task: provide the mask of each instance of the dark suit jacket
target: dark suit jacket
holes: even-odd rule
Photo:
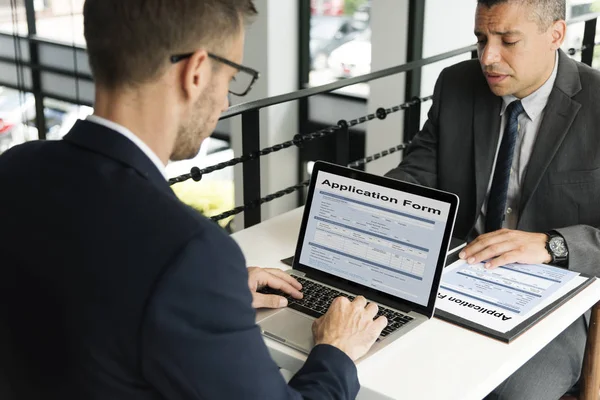
[[[288,386],[270,357],[255,321],[244,258],[237,244],[219,227],[179,201],[153,163],[131,142],[120,134],[90,122],[79,121],[70,133],[60,142],[34,142],[16,147],[0,156],[0,334],[0,375],[5,374],[4,390],[10,390],[16,399],[108,399],[112,400],[171,399],[217,399],[354,398],[359,388],[355,365],[342,351],[327,345],[317,346]]]
[[[572,60],[560,50],[557,77],[548,101],[521,190],[519,230],[541,232],[556,229],[565,237],[570,252],[568,268],[597,276],[600,270],[600,166],[600,72]],[[423,130],[417,134],[400,166],[389,172],[388,176],[456,193],[461,198],[454,235],[466,238],[472,235],[476,219],[481,209],[491,176],[494,158],[498,142],[501,118],[500,114],[502,99],[491,92],[477,60],[470,60],[447,68],[442,72],[436,84],[432,106]]]

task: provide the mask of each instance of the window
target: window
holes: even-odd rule
[[[14,146],[28,141],[37,139],[37,129],[31,127],[28,123],[28,121],[35,118],[35,100],[33,94],[6,88],[0,86],[0,154],[5,151]]]
[[[27,21],[24,0],[15,0],[16,8],[11,7],[14,0],[0,0],[0,33],[10,33],[17,32],[23,34],[27,34]]]
[[[577,3],[570,5],[570,19],[578,17],[592,12],[592,4],[591,2],[587,2],[580,4],[576,4],[578,3],[572,1],[567,3],[572,4],[570,3]]]
[[[581,54],[580,49],[582,48],[585,25],[584,21],[580,23],[572,24],[568,25],[565,41],[562,47],[563,51],[568,51],[572,49],[576,51],[571,57],[577,60],[581,60]],[[600,12],[600,0],[567,0],[567,21],[590,13]],[[596,68],[600,68],[600,47],[596,46],[594,53],[594,61],[592,66]],[[600,25],[598,25],[595,43],[600,43]]]
[[[39,136],[36,126],[36,105],[34,95],[28,92],[20,91],[0,86],[0,154],[14,146],[32,140],[37,140]],[[78,119],[82,119],[93,113],[93,108],[44,97],[44,115],[46,123],[46,139],[51,140],[59,140],[69,131]]]
[[[93,108],[57,100],[50,98],[44,98],[44,113],[46,124],[46,140],[60,140],[68,133],[78,119],[84,119],[93,113]],[[35,126],[35,120],[30,121],[31,126]]]
[[[71,44],[84,45],[85,43],[83,35],[83,19],[82,15],[84,0],[34,0],[33,4],[36,15],[36,26],[37,34],[41,37]],[[0,32],[13,34],[18,33],[22,35],[27,35],[28,31],[26,11],[24,0],[15,0],[16,8],[12,7],[12,0],[0,0]]]
[[[472,0],[453,0],[453,7],[446,7],[447,0],[427,0],[425,7],[422,56],[426,58],[471,45],[475,43],[476,39],[473,33],[477,2]],[[455,64],[471,58],[470,52],[426,66],[421,70],[421,96],[433,95],[435,85],[443,69]],[[421,128],[427,119],[427,115],[432,103],[428,101],[421,106]],[[448,34],[448,32],[452,32],[452,40],[439,40]]]
[[[83,33],[83,8],[84,0],[36,0],[35,2],[37,35],[45,39],[49,39],[61,42],[83,46],[85,45],[85,41]]]
[[[317,86],[325,84],[341,79],[359,76],[371,72],[371,42],[370,19],[370,0],[311,0],[310,49],[310,67],[309,86]],[[346,88],[339,91],[344,93],[364,97],[368,96],[368,85],[364,84]]]

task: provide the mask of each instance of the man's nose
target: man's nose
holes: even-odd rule
[[[485,66],[489,66],[494,64],[500,62],[501,58],[499,49],[494,45],[488,43],[480,52],[480,60],[481,64]]]

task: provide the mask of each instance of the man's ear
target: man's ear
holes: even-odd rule
[[[210,79],[212,79],[212,69],[210,65],[210,61],[206,50],[197,50],[186,62],[182,69],[180,78],[181,80],[181,86],[184,96],[189,99],[196,99],[205,88]]]
[[[565,39],[567,26],[565,20],[560,20],[553,23],[550,28],[551,38],[552,36],[551,49],[554,50],[558,50],[562,45]]]

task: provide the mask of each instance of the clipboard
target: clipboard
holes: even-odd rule
[[[434,317],[495,339],[505,343],[510,343],[537,323],[564,304],[595,281],[596,277],[592,277],[582,274],[579,276],[587,279],[581,283],[575,288],[565,294],[512,329],[506,332],[501,332],[471,321],[453,314],[437,308],[434,313]]]
[[[548,315],[560,307],[576,295],[595,281],[596,277],[580,274],[585,280],[573,289],[507,332],[501,332],[437,308],[434,313],[434,317],[500,341],[505,343],[509,343],[514,340]],[[446,262],[446,266],[450,265],[458,260],[459,250],[464,247],[466,243],[460,239],[452,238],[450,249],[447,256]],[[293,266],[293,256],[281,260],[285,265]]]

